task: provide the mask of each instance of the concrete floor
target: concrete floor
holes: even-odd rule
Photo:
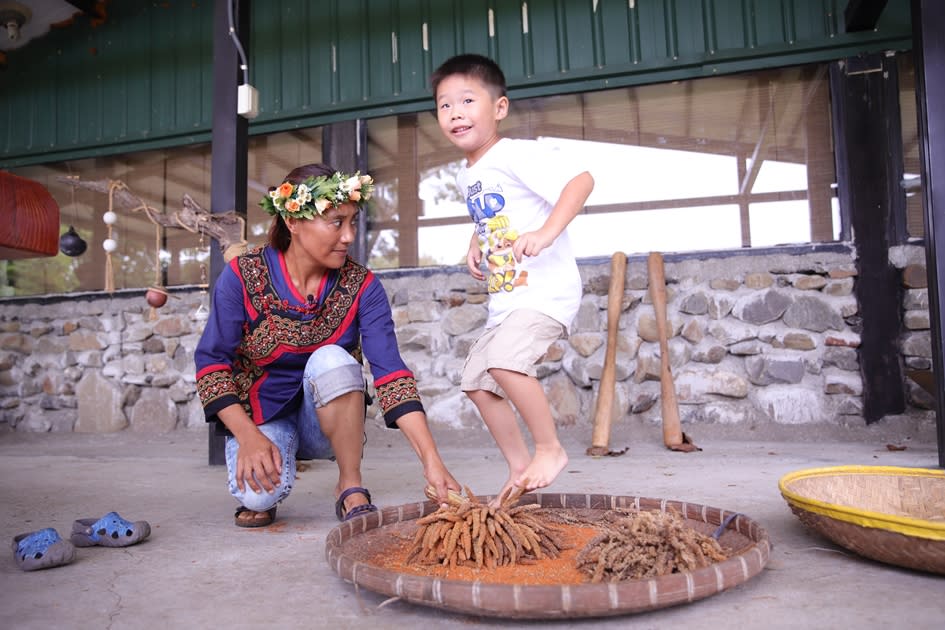
[[[225,469],[208,466],[205,430],[146,435],[125,432],[101,435],[0,433],[0,529],[9,542],[17,534],[52,526],[67,538],[74,519],[99,517],[113,509],[129,520],[149,520],[153,535],[142,544],[124,548],[79,548],[74,563],[37,572],[20,572],[10,551],[0,565],[0,606],[4,628],[277,628],[532,627],[538,623],[471,617],[388,599],[342,581],[328,566],[324,553],[325,534],[336,525],[331,494],[336,472],[331,462],[317,462],[301,473],[293,495],[280,506],[277,523],[264,530],[237,529],[232,523],[234,502],[225,489]],[[716,427],[686,428],[703,451],[684,455],[664,449],[657,427],[615,427],[611,448],[631,447],[622,457],[593,459],[585,455],[591,432],[571,430],[561,433],[572,460],[550,491],[636,495],[684,500],[746,513],[768,530],[774,548],[765,571],[739,587],[693,603],[643,614],[603,619],[541,622],[543,627],[776,629],[780,628],[939,629],[945,627],[945,577],[920,573],[870,561],[839,548],[804,528],[780,496],[776,482],[784,474],[802,468],[850,464],[937,467],[934,421],[917,424],[892,422],[854,430],[799,428],[749,431]],[[398,432],[371,428],[365,455],[364,482],[380,506],[421,501],[424,482],[418,462]],[[497,492],[505,476],[503,461],[485,432],[437,435],[445,461],[459,480],[481,495]],[[907,446],[891,452],[885,445]]]

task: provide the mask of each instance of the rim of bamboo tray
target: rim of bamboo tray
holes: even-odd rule
[[[568,585],[525,585],[484,583],[402,573],[363,562],[344,554],[342,547],[349,539],[383,526],[416,519],[435,511],[439,507],[434,500],[384,508],[340,524],[328,533],[326,541],[326,558],[330,566],[342,579],[369,590],[416,604],[480,616],[526,619],[601,617],[637,613],[697,601],[741,584],[760,573],[767,563],[771,547],[766,530],[748,516],[736,512],[685,501],[622,495],[584,494],[550,494],[532,493],[522,497],[520,503],[537,503],[546,508],[611,510],[619,508],[666,511],[673,510],[684,518],[717,526],[732,517],[725,530],[741,536],[749,542],[727,559],[694,571],[611,583]]]
[[[803,469],[784,475],[779,481],[779,490],[787,502],[793,506],[816,514],[863,527],[886,530],[909,536],[945,542],[945,521],[938,522],[916,517],[906,516],[847,506],[806,496],[791,488],[792,484],[802,480],[843,476],[858,476],[867,478],[871,476],[916,477],[942,479],[945,483],[945,471],[935,469],[880,466],[847,465],[841,466]]]

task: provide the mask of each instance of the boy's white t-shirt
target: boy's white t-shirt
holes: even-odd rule
[[[511,252],[511,244],[521,234],[537,230],[545,223],[566,184],[585,170],[561,152],[536,141],[502,138],[472,166],[463,166],[456,178],[471,217],[476,224],[484,261],[490,297],[487,329],[497,325],[515,309],[533,309],[546,314],[561,323],[567,332],[580,306],[582,283],[566,228],[551,245],[534,257],[524,256],[517,262]]]

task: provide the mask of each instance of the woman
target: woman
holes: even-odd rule
[[[230,493],[240,502],[234,521],[241,527],[265,527],[275,518],[276,505],[290,494],[298,459],[335,459],[339,473],[334,491],[336,516],[342,521],[376,510],[368,490],[363,487],[360,468],[364,435],[365,393],[362,356],[367,359],[387,426],[401,429],[420,459],[426,480],[444,503],[449,489],[461,489],[442,461],[430,433],[414,376],[399,354],[389,303],[384,289],[373,273],[347,256],[355,237],[359,205],[370,198],[374,183],[369,175],[346,175],[319,163],[295,168],[259,204],[274,217],[267,246],[253,250],[230,261],[215,283],[210,317],[195,352],[197,387],[208,421],[219,421],[226,428],[226,457]]]

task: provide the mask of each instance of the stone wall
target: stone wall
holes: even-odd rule
[[[203,413],[196,398],[193,354],[204,322],[195,315],[202,296],[199,291],[173,293],[166,306],[153,312],[144,300],[143,291],[51,297],[36,302],[0,301],[0,422],[22,431],[47,431],[110,432],[128,428],[137,431],[164,432],[180,427],[203,426]]]
[[[906,375],[905,384],[909,404],[918,409],[935,410],[935,400],[931,393],[919,384],[932,385],[932,351],[925,251],[924,247],[914,246],[892,247],[889,257],[890,263],[901,272],[903,292],[902,299],[902,330],[900,336],[900,344],[903,367]]]
[[[666,261],[670,350],[683,422],[741,424],[862,423],[862,387],[858,359],[860,313],[853,292],[856,276],[853,251],[838,247],[798,254],[737,254]],[[0,301],[0,425],[20,431],[162,431],[203,426],[203,415],[195,395],[193,353],[204,323],[197,312],[203,297],[199,289],[181,289],[160,309],[152,311],[139,291]],[[487,294],[460,267],[380,272],[393,307],[400,345],[408,365],[416,372],[431,422],[444,428],[483,427],[474,408],[458,388],[464,356],[485,322]],[[558,341],[544,357],[538,369],[559,425],[590,425],[605,353],[610,262],[606,260],[581,264],[586,294],[569,338]],[[617,401],[622,415],[659,424],[659,347],[655,320],[649,298],[645,257],[633,257],[628,263],[617,350]],[[904,367],[922,370],[930,367],[927,289],[908,285],[903,294],[904,328],[901,334]],[[917,284],[924,275],[924,251],[917,246],[892,250],[890,260]],[[911,412],[929,409],[929,398],[909,379]]]

